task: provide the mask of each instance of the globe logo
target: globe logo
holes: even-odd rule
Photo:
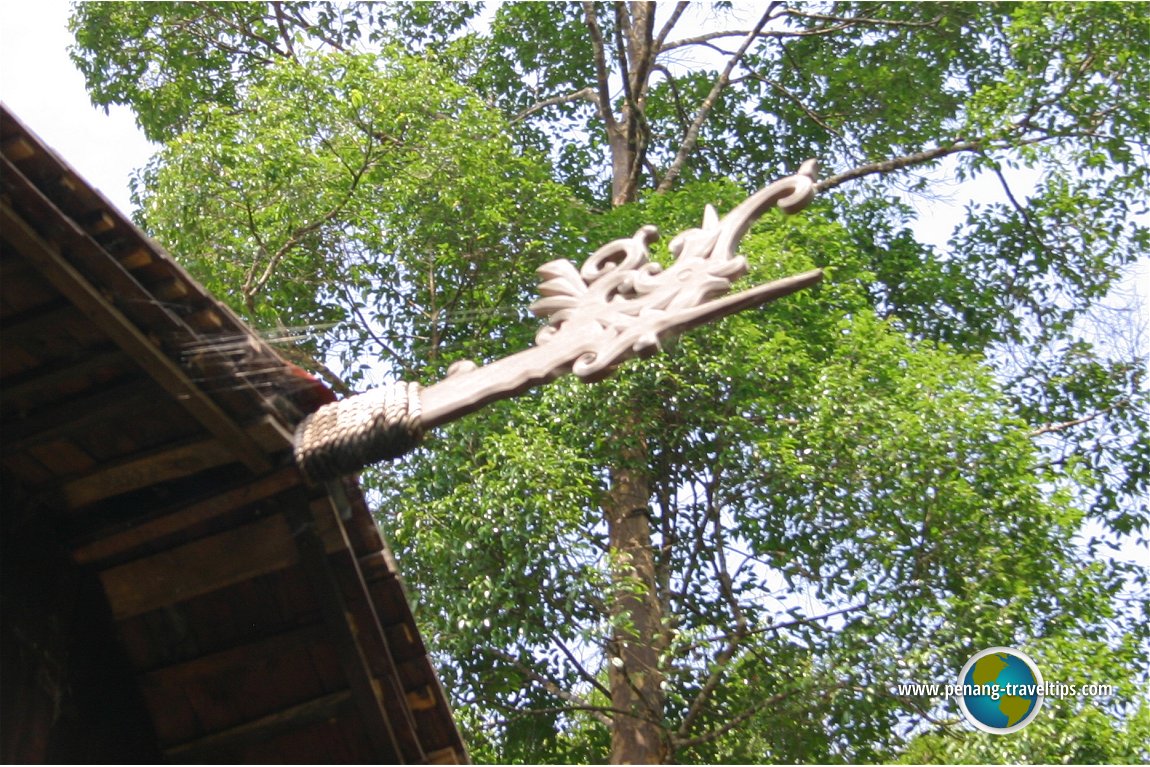
[[[965,717],[977,729],[994,734],[1005,734],[1017,731],[1028,725],[1037,716],[1044,699],[1044,683],[1038,667],[1030,657],[1018,650],[1006,647],[993,647],[977,653],[964,665],[959,675],[956,698]]]

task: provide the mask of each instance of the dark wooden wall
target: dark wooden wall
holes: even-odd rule
[[[152,728],[131,671],[114,636],[111,615],[95,574],[75,565],[60,544],[54,517],[25,498],[10,477],[1,477],[0,487],[0,758],[5,763],[155,763],[163,758],[153,738]]]

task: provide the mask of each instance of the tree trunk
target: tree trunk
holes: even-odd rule
[[[609,683],[614,714],[610,759],[612,764],[656,764],[666,762],[670,756],[664,718],[664,694],[660,655],[666,645],[649,516],[650,486],[644,429],[624,415],[615,436],[623,445],[618,465],[612,468],[610,488],[603,503],[613,564],[611,610],[614,627],[609,648]],[[614,207],[633,202],[637,197],[649,141],[648,130],[643,111],[657,47],[654,40],[654,4],[645,2],[619,3],[613,5],[616,30],[614,51],[625,90],[620,116],[613,115],[607,72],[608,49],[596,17],[596,6],[586,2],[584,7],[596,54],[600,111],[606,131],[612,166],[611,202]]]
[[[624,447],[619,465],[613,468],[604,507],[610,548],[614,563],[611,614],[615,621],[610,652],[610,690],[614,714],[610,761],[614,764],[657,764],[666,762],[670,754],[665,740],[663,678],[658,659],[663,646],[662,609],[658,591],[649,517],[650,484],[647,475],[646,439],[641,427],[625,417],[620,419],[615,438],[634,445]],[[638,191],[639,149],[625,129],[608,129],[612,161],[612,204],[617,206],[632,202]]]
[[[634,201],[637,189],[632,177],[632,170],[635,166],[636,160],[634,147],[626,135],[626,129],[622,126],[616,126],[608,129],[608,143],[610,152],[612,168],[612,206],[619,206]]]
[[[640,110],[629,105],[624,107],[622,119],[618,123],[608,126],[607,132],[612,168],[612,206],[618,206],[633,202],[637,198],[643,174],[643,168],[649,142],[643,122]]]
[[[657,588],[656,573],[649,518],[649,485],[645,472],[645,447],[624,448],[626,454],[622,466],[612,471],[612,484],[607,494],[604,508],[614,568],[613,576],[612,613],[615,626],[609,653],[611,704],[616,711],[612,734],[610,759],[612,764],[664,763],[669,756],[663,723],[664,711],[663,677],[659,657],[664,645],[662,620],[663,612]],[[634,428],[624,432],[627,439],[634,439]]]

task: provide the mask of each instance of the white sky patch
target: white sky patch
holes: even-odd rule
[[[156,148],[144,138],[131,111],[124,107],[113,107],[108,114],[91,104],[82,76],[68,56],[67,49],[73,42],[67,27],[69,3],[63,0],[0,0],[0,98],[12,112],[125,214],[132,212],[129,182],[134,171],[144,166]]]

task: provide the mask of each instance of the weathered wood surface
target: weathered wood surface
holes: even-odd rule
[[[298,474],[289,467],[213,495],[205,499],[182,507],[175,511],[159,514],[152,519],[115,531],[110,531],[85,544],[78,544],[73,550],[73,557],[79,564],[86,564],[114,557],[148,545],[155,545],[198,525],[230,513],[235,510],[272,496],[298,484]]]
[[[168,749],[165,753],[173,763],[190,763],[194,764],[234,762],[244,755],[244,749],[253,745],[264,744],[280,735],[291,733],[316,723],[337,719],[354,713],[354,703],[349,692],[345,690],[328,694],[292,707],[280,710],[254,721],[245,723]]]
[[[196,541],[103,571],[100,576],[114,616],[121,619],[163,607],[295,564],[300,559],[296,543],[301,531],[292,527],[283,515],[275,515]],[[322,517],[318,520],[326,524],[313,532],[322,548],[329,553],[340,550],[344,543],[342,532],[330,518]]]

